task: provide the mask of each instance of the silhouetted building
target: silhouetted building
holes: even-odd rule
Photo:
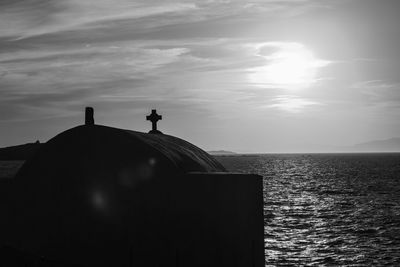
[[[231,174],[227,172],[221,164],[203,150],[184,140],[165,134],[149,134],[97,125],[89,123],[68,130],[59,134],[41,146],[33,158],[25,163],[14,180],[0,184],[0,212],[4,215],[0,221],[0,243],[16,251],[15,255],[19,255],[20,251],[38,258],[82,266],[189,266],[194,267],[253,266],[264,267],[262,178],[257,175]]]

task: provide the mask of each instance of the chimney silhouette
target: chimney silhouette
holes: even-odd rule
[[[91,107],[86,107],[85,112],[85,125],[94,125],[94,109]]]

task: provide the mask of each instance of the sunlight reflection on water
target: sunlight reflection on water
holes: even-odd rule
[[[247,173],[256,173],[264,176],[264,199],[265,251],[267,266],[284,265],[304,265],[313,266],[329,265],[376,266],[400,264],[400,154],[314,154],[308,155],[281,155],[235,156],[216,157],[228,170]]]

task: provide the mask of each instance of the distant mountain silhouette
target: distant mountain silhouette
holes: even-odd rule
[[[221,150],[217,150],[215,151],[207,151],[209,154],[214,155],[233,155],[237,154],[237,153],[230,151]]]
[[[32,157],[38,150],[41,146],[42,144],[38,141],[34,143],[29,143],[20,145],[12,146],[8,147],[0,148],[0,160],[26,160]]]
[[[367,142],[356,144],[352,146],[349,147],[349,150],[356,152],[400,152],[400,139],[398,136],[397,138],[393,138],[382,140],[375,140]]]

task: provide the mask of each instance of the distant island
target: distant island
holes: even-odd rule
[[[237,153],[230,151],[220,150],[216,150],[214,151],[207,151],[207,153],[209,153],[211,155],[236,155]]]
[[[400,137],[395,137],[397,138],[393,138],[382,140],[375,140],[367,142],[356,144],[347,148],[349,151],[362,152],[400,152]]]

